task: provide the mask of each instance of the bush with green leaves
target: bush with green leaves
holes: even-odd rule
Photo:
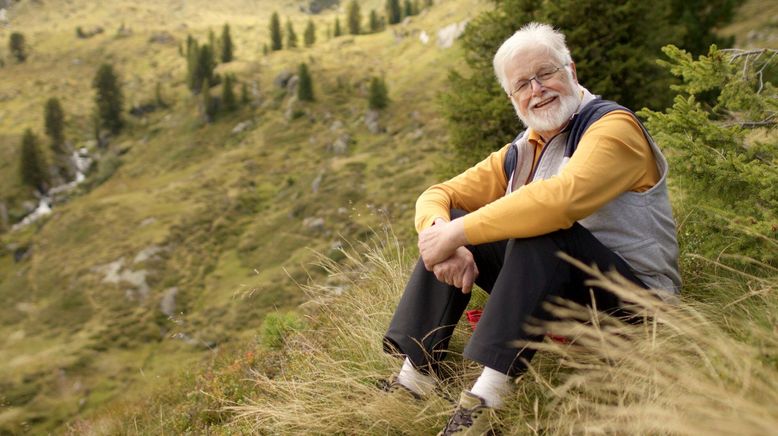
[[[261,341],[262,345],[269,349],[275,350],[282,347],[288,335],[303,328],[304,324],[299,315],[293,312],[279,313],[271,313],[266,315],[261,328]]]
[[[778,263],[778,247],[774,244],[778,233],[778,133],[778,89],[771,81],[778,77],[778,50],[770,49],[745,50],[733,49],[719,50],[713,45],[708,54],[695,60],[690,54],[674,46],[667,46],[663,52],[671,59],[660,63],[683,82],[673,88],[679,92],[672,107],[663,112],[644,110],[639,115],[646,117],[648,128],[659,144],[666,150],[674,176],[674,184],[683,190],[682,206],[687,216],[682,224],[682,235],[697,235],[686,242],[694,245],[690,250],[717,257],[724,252],[734,252],[771,263]],[[736,233],[739,237],[720,237],[723,229],[727,235]]]

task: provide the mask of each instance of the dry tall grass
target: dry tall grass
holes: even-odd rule
[[[559,303],[552,309],[569,320],[552,323],[551,330],[573,339],[568,345],[552,342],[529,344],[540,349],[530,372],[518,380],[516,393],[498,423],[509,434],[691,434],[762,435],[774,432],[778,425],[778,323],[778,276],[768,266],[763,269],[773,276],[743,278],[738,284],[752,290],[722,305],[683,300],[678,305],[659,301],[617,277],[594,271],[593,282],[634,303],[634,309],[645,316],[646,322],[635,325],[568,303]],[[409,260],[397,243],[348,250],[347,268],[324,262],[332,277],[348,284],[342,294],[323,284],[305,287],[311,297],[309,330],[286,337],[287,364],[272,378],[260,373],[255,375],[257,393],[251,404],[231,407],[241,426],[268,433],[357,434],[433,434],[444,424],[452,406],[437,396],[423,402],[402,402],[381,392],[375,385],[398,369],[399,361],[381,352],[381,339],[407,278]],[[469,333],[461,326],[452,342],[452,364],[464,373],[461,377],[445,381],[443,389],[453,396],[472,382],[479,369],[456,355]]]

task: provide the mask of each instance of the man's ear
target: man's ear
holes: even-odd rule
[[[576,84],[578,83],[577,76],[576,68],[575,63],[571,61],[570,63],[570,67],[572,75],[573,80],[577,83]]]

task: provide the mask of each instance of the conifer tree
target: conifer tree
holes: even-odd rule
[[[409,0],[404,0],[403,9],[403,16],[406,16],[405,17],[414,15],[413,6],[412,2]]]
[[[237,107],[237,103],[233,88],[234,78],[233,74],[226,74],[224,80],[222,84],[222,103],[225,110],[229,112],[235,110]]]
[[[361,14],[359,5],[357,0],[351,0],[348,6],[347,13],[347,22],[350,35],[356,35],[360,34],[361,20]]]
[[[335,20],[333,35],[333,37],[338,37],[342,35],[341,27],[340,26],[339,17],[336,17]]]
[[[38,145],[38,141],[34,133],[30,129],[26,129],[23,137],[21,147],[20,172],[23,184],[37,189],[44,194],[47,190],[50,182],[47,170],[44,156]]]
[[[378,110],[385,108],[388,104],[388,93],[384,78],[372,77],[369,89],[368,103],[369,109]]]
[[[51,141],[52,150],[58,151],[64,144],[64,112],[58,99],[52,96],[46,103],[44,113],[44,125],[46,134],[48,135]]]
[[[244,81],[241,85],[241,104],[246,105],[250,103],[250,98],[247,84]]]
[[[286,26],[287,48],[297,48],[297,36],[293,28],[291,20],[287,18]]]
[[[389,24],[395,24],[399,23],[402,19],[402,11],[399,0],[387,0],[386,5],[386,13],[387,19]]]
[[[202,86],[201,92],[202,98],[202,111],[204,120],[206,123],[210,123],[214,121],[217,112],[217,108],[215,103],[210,93],[210,87],[207,81],[203,81]]]
[[[313,21],[309,19],[304,34],[304,43],[306,47],[312,46],[315,42],[316,37],[315,36],[315,27]]]
[[[298,71],[298,79],[297,96],[300,101],[314,101],[314,96],[312,84],[312,79],[307,66],[305,63],[300,63]]]
[[[210,29],[209,30],[209,36],[208,43],[212,50],[216,50],[219,45],[216,40],[214,32]]]
[[[215,79],[214,70],[216,66],[216,62],[214,56],[213,46],[206,44],[200,48],[199,53],[198,69],[200,73],[201,80],[211,86],[217,83]]]
[[[233,49],[234,51],[233,43],[231,38],[229,25],[226,22],[223,27],[221,38],[221,63],[227,63],[233,61]]]
[[[276,12],[274,12],[271,17],[270,24],[270,32],[271,38],[270,49],[273,51],[277,51],[282,49],[282,35],[279,14]]]
[[[374,9],[370,11],[369,20],[369,28],[371,32],[372,33],[376,32],[380,30],[380,24],[378,16],[376,11]]]
[[[96,109],[100,122],[100,125],[115,134],[119,132],[123,126],[122,112],[123,102],[123,97],[118,78],[111,64],[103,64],[98,70],[93,82],[93,87],[96,93],[95,97]]]
[[[9,50],[14,57],[16,58],[17,62],[21,63],[25,61],[27,57],[27,50],[26,45],[25,38],[23,34],[19,32],[12,32],[9,38]]]

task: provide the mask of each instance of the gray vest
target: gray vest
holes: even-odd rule
[[[644,127],[639,122],[656,158],[660,179],[656,185],[644,192],[625,192],[579,222],[607,247],[623,258],[630,266],[636,276],[653,289],[670,291],[677,294],[680,290],[681,282],[678,266],[678,249],[675,224],[670,205],[667,187],[668,164],[665,158]],[[554,137],[545,147],[532,181],[547,179],[559,173],[569,159],[564,156],[568,132],[562,132]],[[531,174],[535,147],[529,143],[526,133],[513,143],[517,150],[518,163],[508,184],[508,193],[518,189]],[[586,91],[580,108],[595,97]]]

